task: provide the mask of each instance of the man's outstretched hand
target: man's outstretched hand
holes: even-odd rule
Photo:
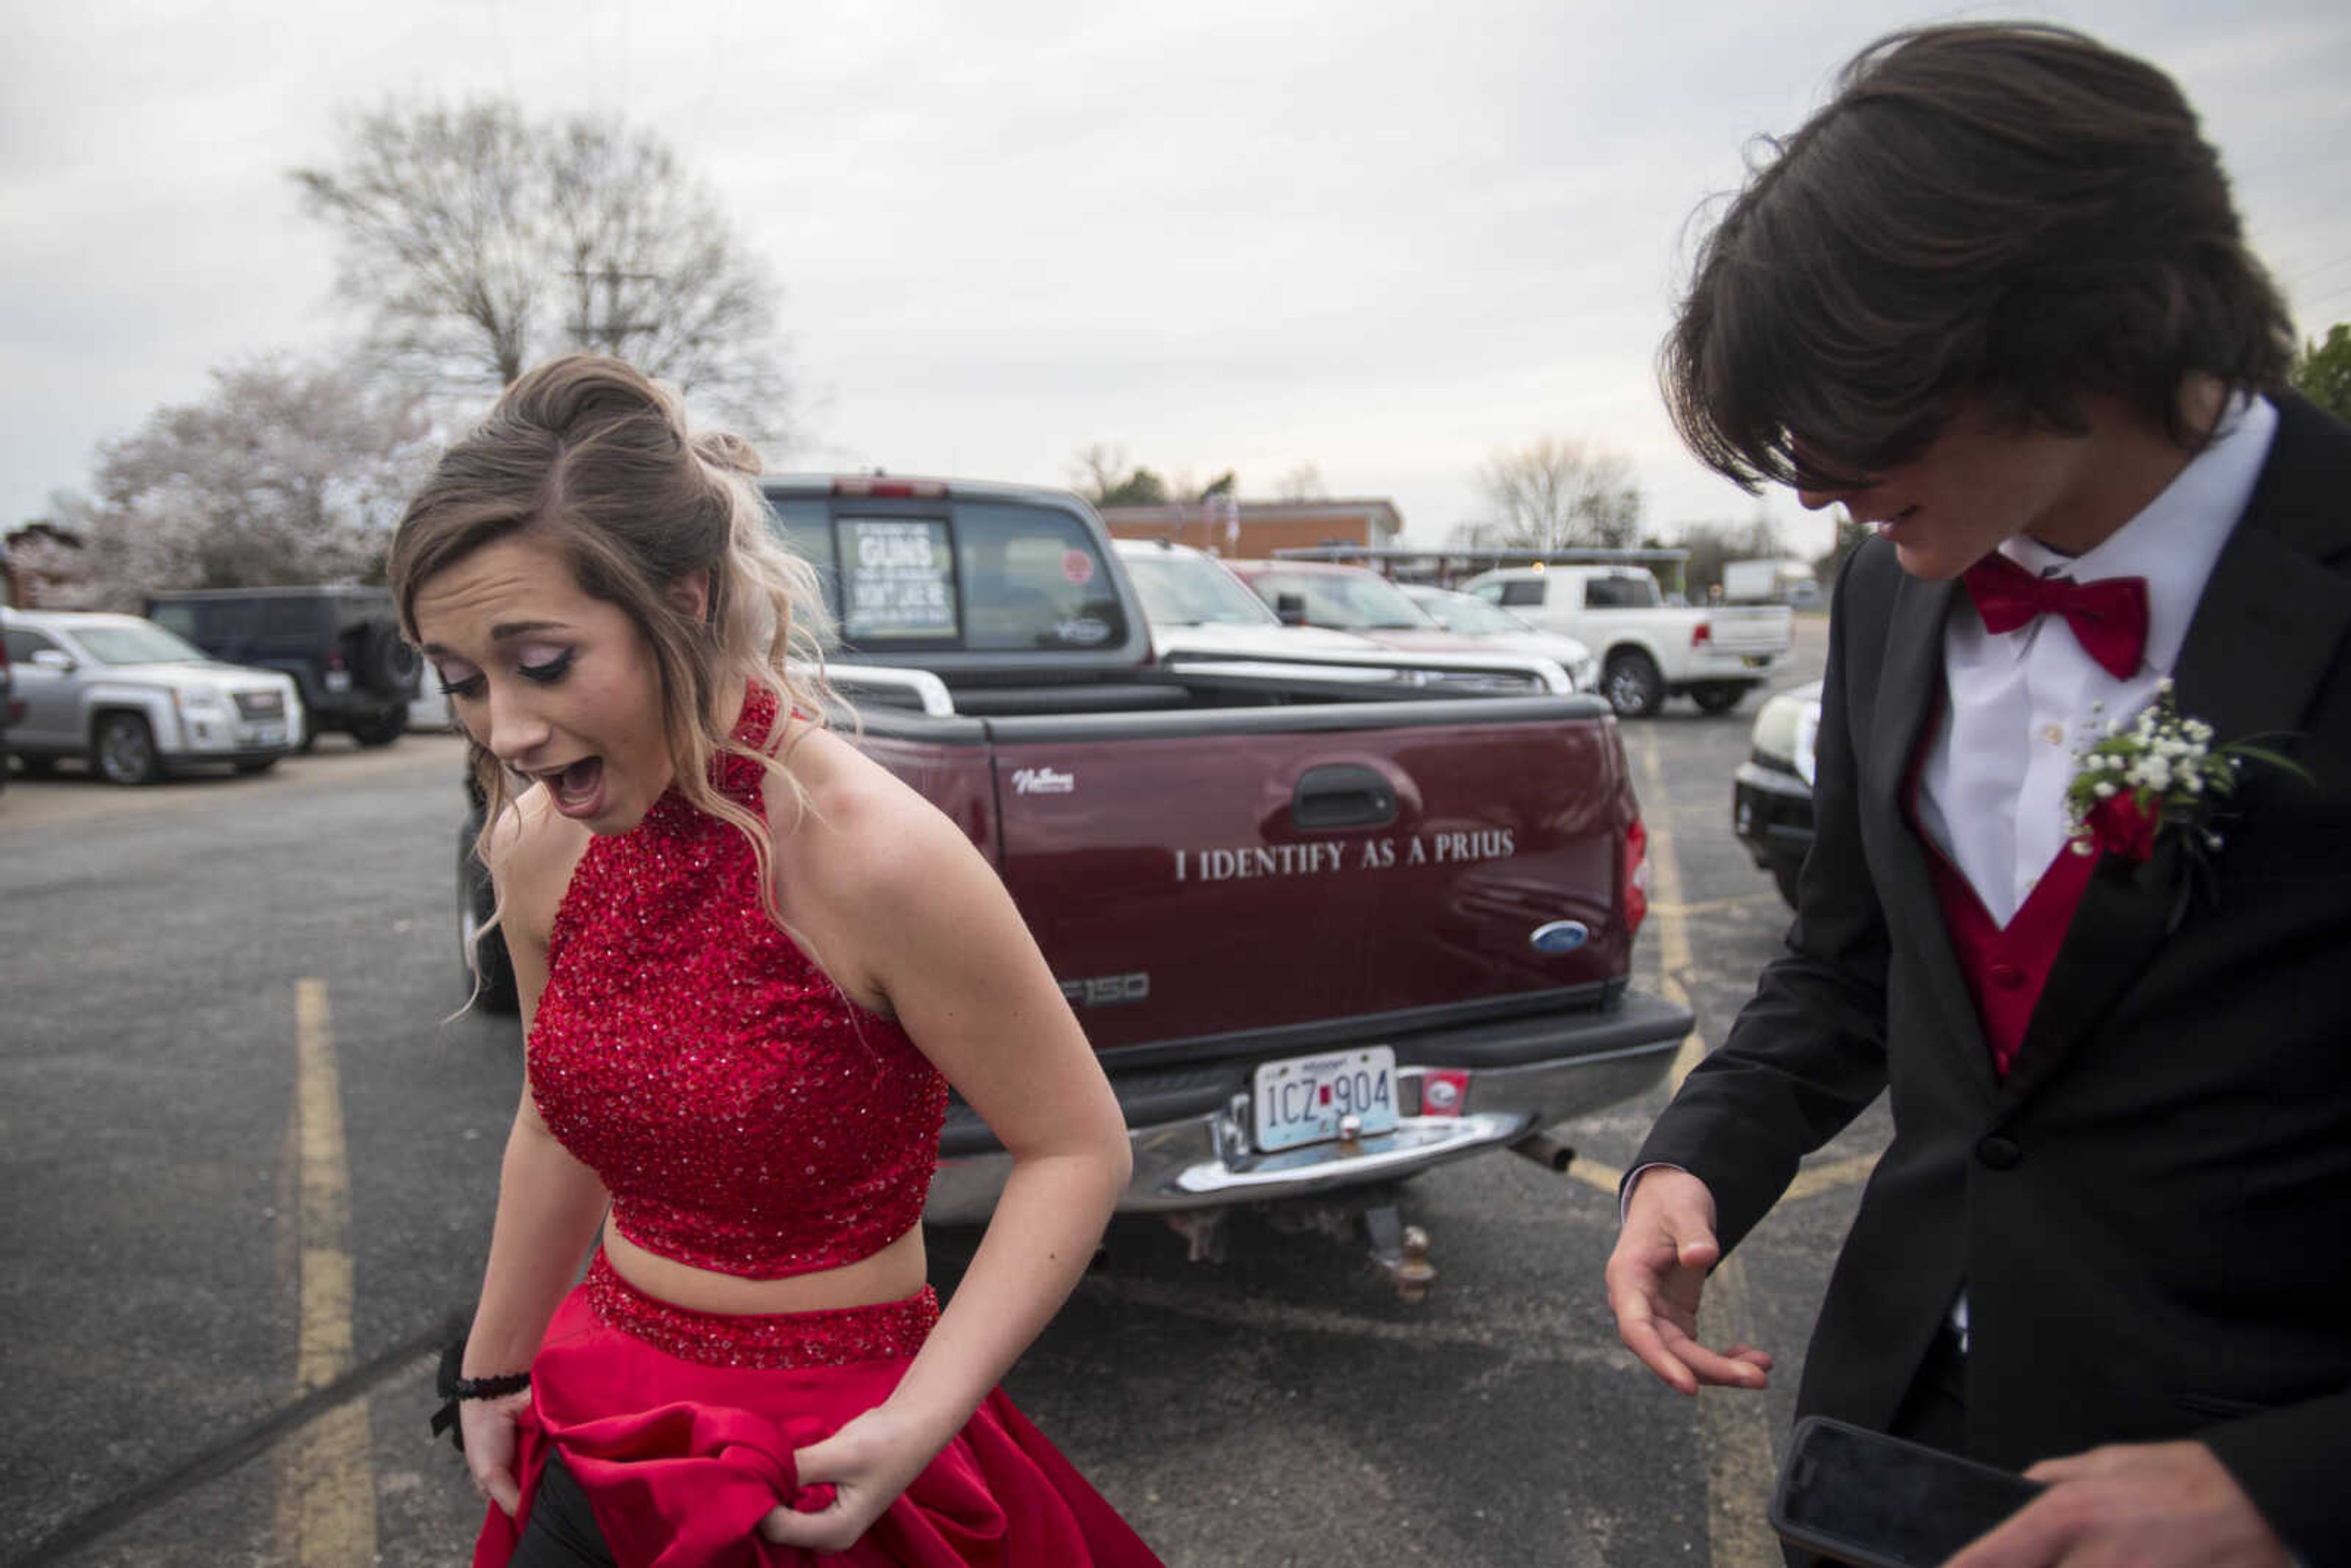
[[[1664,1381],[1684,1395],[1694,1395],[1702,1384],[1762,1389],[1773,1361],[1769,1354],[1741,1343],[1718,1354],[1697,1343],[1697,1314],[1705,1276],[1721,1256],[1715,1235],[1716,1207],[1709,1190],[1697,1177],[1678,1169],[1656,1166],[1642,1174],[1635,1182],[1620,1237],[1604,1271],[1609,1299],[1624,1344]]]

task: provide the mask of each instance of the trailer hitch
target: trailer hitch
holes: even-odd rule
[[[1362,1217],[1374,1260],[1388,1272],[1402,1301],[1408,1304],[1421,1303],[1437,1277],[1437,1270],[1428,1260],[1429,1239],[1426,1230],[1417,1225],[1403,1225],[1397,1207],[1392,1204],[1366,1209]]]

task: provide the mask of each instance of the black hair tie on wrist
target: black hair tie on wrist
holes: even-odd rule
[[[462,1401],[501,1397],[528,1388],[532,1381],[528,1371],[476,1378],[465,1377],[461,1372],[466,1336],[459,1334],[444,1347],[436,1376],[435,1391],[444,1401],[431,1416],[430,1430],[435,1439],[447,1431],[457,1452],[464,1453],[464,1441],[458,1413]]]

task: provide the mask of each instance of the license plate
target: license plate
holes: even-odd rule
[[[283,726],[261,726],[255,731],[255,744],[265,747],[280,747],[286,743],[286,731]]]
[[[1397,1124],[1394,1052],[1390,1047],[1377,1047],[1263,1063],[1255,1072],[1256,1145],[1263,1153],[1334,1139],[1340,1135],[1343,1116],[1359,1117],[1361,1135],[1394,1131]]]

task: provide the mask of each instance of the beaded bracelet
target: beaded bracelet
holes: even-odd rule
[[[465,1341],[462,1335],[453,1339],[444,1351],[436,1377],[435,1390],[444,1401],[430,1418],[431,1435],[436,1438],[447,1431],[457,1452],[464,1453],[463,1431],[458,1416],[460,1403],[466,1400],[494,1398],[522,1391],[530,1385],[531,1376],[528,1371],[475,1378],[460,1375]]]

